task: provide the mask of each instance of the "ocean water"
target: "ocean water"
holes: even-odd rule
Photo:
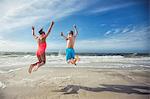
[[[150,54],[144,53],[146,54],[132,53],[76,53],[79,55],[80,59],[79,63],[78,63],[77,67],[83,67],[100,68],[119,68],[123,69],[130,68],[147,69],[150,69]],[[13,72],[11,71],[18,70],[23,67],[27,66],[27,67],[32,63],[36,62],[37,60],[35,53],[31,53],[13,52],[0,52],[0,73]],[[46,58],[46,67],[74,67],[74,65],[70,65],[65,62],[65,54],[61,54],[56,52],[52,53],[47,53]]]

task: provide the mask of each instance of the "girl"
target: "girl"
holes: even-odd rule
[[[32,33],[33,37],[37,40],[38,45],[38,49],[36,53],[37,59],[38,57],[38,62],[35,63],[30,65],[28,72],[31,73],[34,66],[35,68],[34,69],[35,71],[41,66],[45,64],[46,60],[45,52],[47,44],[46,43],[46,39],[50,33],[52,28],[54,24],[54,22],[52,21],[47,33],[45,34],[44,30],[43,32],[43,27],[39,32],[40,35],[38,36],[36,36],[34,30],[34,26],[32,26]]]

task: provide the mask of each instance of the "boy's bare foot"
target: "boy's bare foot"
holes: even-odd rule
[[[77,58],[69,60],[67,63],[77,65],[76,62],[78,62],[80,60],[78,56],[75,57]]]
[[[78,57],[78,54],[74,60],[74,65],[75,65],[77,64],[75,63],[80,61],[79,55]]]

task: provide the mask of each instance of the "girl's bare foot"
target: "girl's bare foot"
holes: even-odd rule
[[[31,75],[32,69],[34,66],[35,65],[31,64],[28,70],[28,71]]]
[[[38,70],[39,66],[37,65],[38,66],[34,66],[33,71],[34,72]]]

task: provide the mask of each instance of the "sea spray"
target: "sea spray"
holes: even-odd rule
[[[6,88],[6,85],[0,81],[0,88],[2,89]]]

